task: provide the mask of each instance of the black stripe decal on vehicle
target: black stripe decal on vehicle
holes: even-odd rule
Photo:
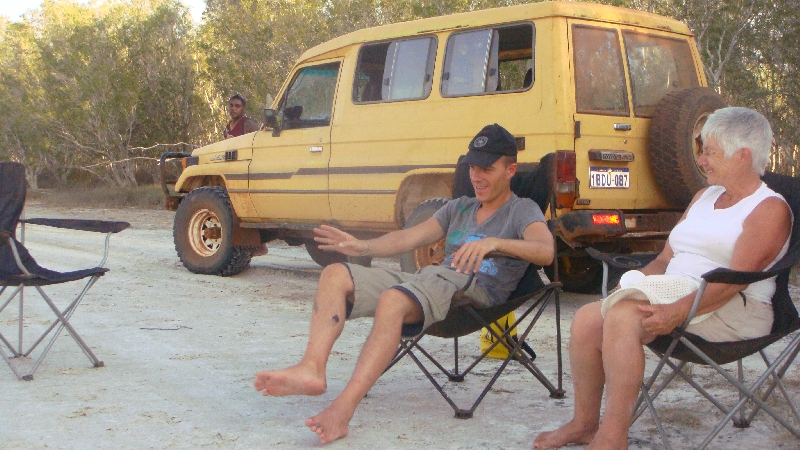
[[[323,168],[301,168],[296,172],[251,173],[248,179],[253,180],[289,179],[295,175],[301,176],[322,175],[328,174],[335,175],[370,174],[406,173],[413,170],[420,169],[453,169],[457,166],[453,164],[443,164],[439,165],[410,165],[388,166],[365,166],[345,167]],[[225,174],[225,177],[230,180],[245,180],[248,178],[246,174]]]
[[[239,193],[262,194],[302,194],[306,195],[311,194],[317,194],[321,195],[334,194],[371,195],[393,195],[397,192],[394,190],[318,190],[257,190],[235,189],[229,189],[228,193]]]
[[[334,167],[327,169],[327,174],[334,175],[367,174],[396,173],[406,173],[413,170],[420,169],[438,168],[445,169],[453,169],[457,166],[453,164],[443,164],[441,165],[410,165],[388,166],[366,166],[344,167]],[[325,173],[326,169],[322,168],[302,168],[298,170],[297,175],[316,175]]]

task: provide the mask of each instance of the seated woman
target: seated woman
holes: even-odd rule
[[[771,126],[761,114],[745,108],[723,108],[710,115],[702,131],[703,152],[697,162],[706,172],[710,186],[697,193],[657,259],[642,269],[644,277],[600,302],[583,306],[576,314],[572,324],[569,350],[575,396],[573,419],[555,431],[541,433],[534,441],[533,448],[557,448],[571,443],[588,444],[587,449],[625,449],[635,404],[643,378],[645,359],[643,345],[681,325],[688,316],[702,274],[717,267],[746,271],[761,271],[767,269],[783,256],[788,248],[792,219],[790,209],[782,197],[767,187],[760,179],[768,162],[772,139]],[[720,342],[749,339],[769,334],[773,319],[771,298],[775,290],[775,278],[748,285],[709,284],[703,294],[696,317],[686,330],[709,341]],[[600,409],[604,386],[607,390],[605,416],[600,424]]]

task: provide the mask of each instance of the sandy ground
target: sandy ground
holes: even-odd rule
[[[251,387],[255,371],[295,364],[304,348],[312,299],[320,269],[302,249],[273,242],[269,255],[254,258],[251,269],[231,278],[193,275],[183,268],[174,251],[171,232],[172,213],[163,211],[44,209],[34,203],[28,207],[28,217],[72,217],[129,220],[133,227],[111,238],[110,273],[99,280],[71,321],[106,366],[95,370],[70,337],[60,337],[32,381],[18,381],[6,366],[0,367],[0,449],[167,448],[302,448],[319,446],[316,436],[304,426],[304,419],[321,411],[343,388],[371,326],[369,319],[348,322],[329,362],[328,393],[312,398],[264,398]],[[402,362],[382,377],[362,403],[351,424],[350,436],[332,444],[331,448],[527,449],[538,432],[556,427],[569,418],[572,411],[571,377],[565,373],[566,400],[549,399],[547,391],[516,363],[512,363],[470,420],[455,420],[451,409],[410,361]],[[101,240],[97,235],[30,226],[26,238],[32,252],[43,265],[57,269],[87,268],[98,261]],[[681,384],[666,392],[661,402],[674,448],[688,448],[722,416],[710,404],[695,397]],[[727,425],[710,448],[800,448],[800,442],[762,413],[750,429],[740,430]],[[539,354],[537,362],[548,376],[555,376],[554,312],[549,310],[529,341]],[[480,383],[485,382],[494,364],[484,362],[465,383],[447,388],[460,403],[470,403]],[[630,448],[662,448],[653,421],[645,416],[632,427]],[[26,296],[26,344],[47,323],[41,301],[32,294]],[[569,324],[576,308],[596,298],[565,293],[562,298],[565,345],[568,341]],[[0,330],[14,342],[16,336],[15,301],[0,316]],[[462,339],[461,364],[468,364],[479,352],[477,334]],[[451,341],[426,337],[430,350],[443,357],[450,355]],[[694,367],[694,372],[712,388],[721,386],[706,368]],[[800,376],[794,366],[787,376],[790,393],[797,396]],[[49,289],[65,298],[80,289],[75,285]],[[398,267],[395,260],[377,260],[375,266]]]

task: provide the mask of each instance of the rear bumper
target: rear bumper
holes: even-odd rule
[[[642,213],[634,212],[624,212],[620,210],[583,210],[566,213],[548,222],[551,231],[571,247],[584,247],[597,242],[610,242],[622,240],[665,240],[681,216],[681,212],[666,211]],[[608,219],[615,216],[619,219]]]

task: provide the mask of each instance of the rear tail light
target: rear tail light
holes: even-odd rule
[[[592,214],[592,221],[594,225],[621,225],[621,220],[620,215],[615,213],[604,213],[600,214]]]
[[[575,201],[577,196],[576,161],[576,154],[572,151],[556,151],[556,204],[558,208],[571,207]]]

